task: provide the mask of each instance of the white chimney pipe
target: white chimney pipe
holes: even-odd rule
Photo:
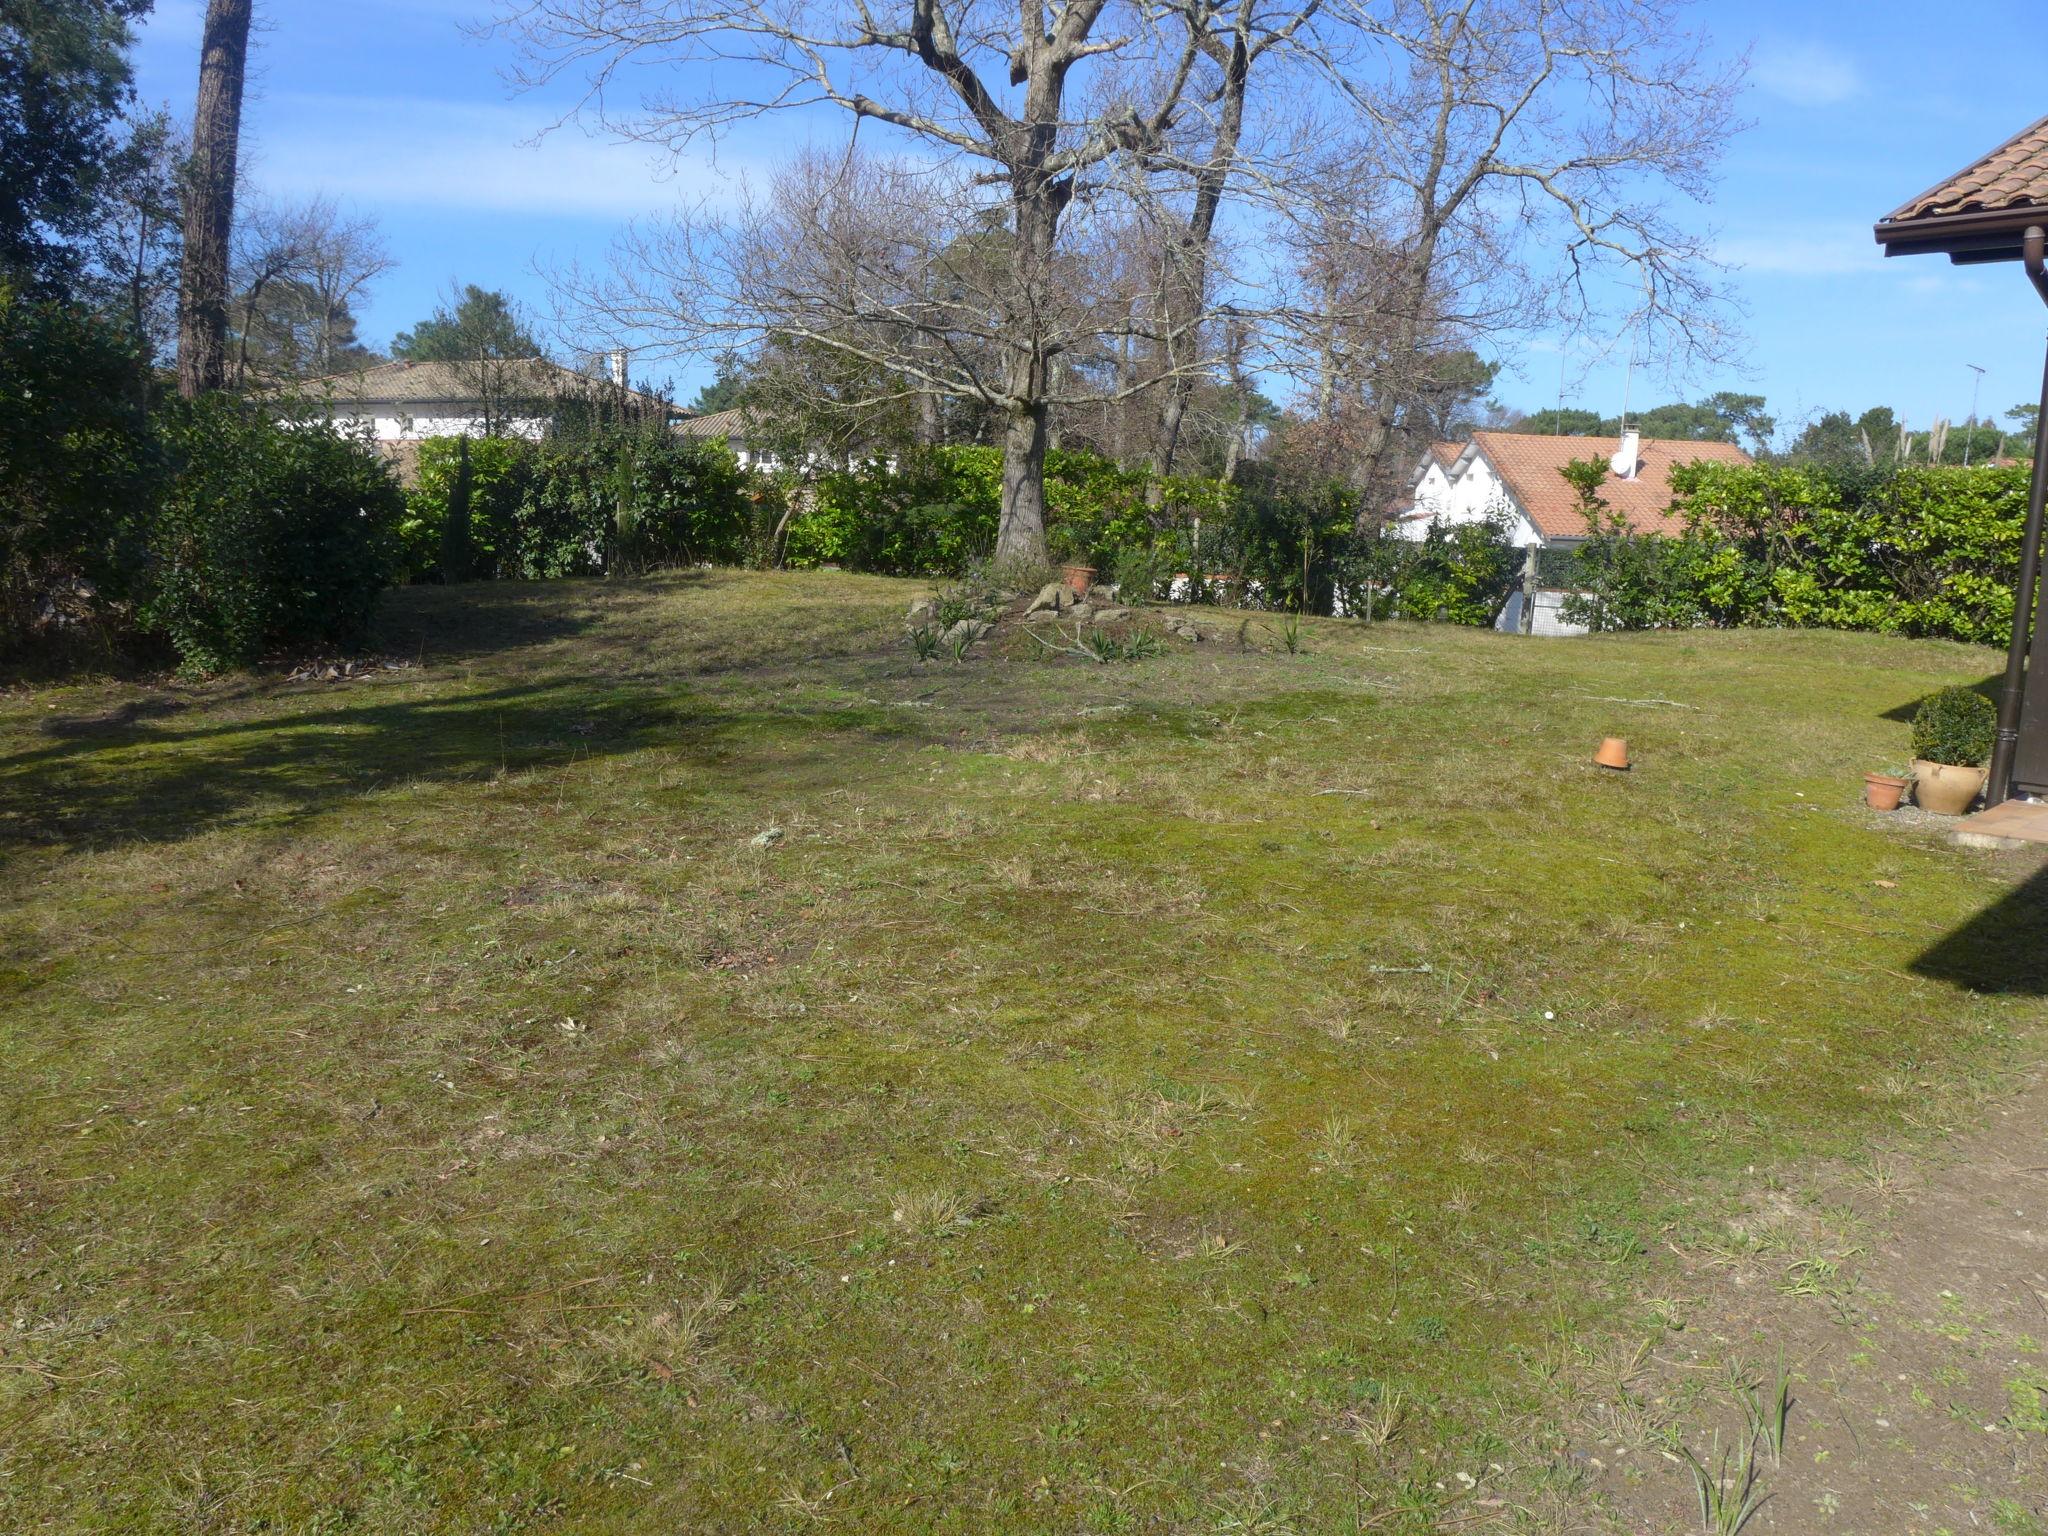
[[[1640,436],[1637,430],[1630,428],[1623,431],[1618,449],[1610,458],[1610,468],[1616,477],[1623,480],[1633,480],[1637,478],[1640,460]]]
[[[610,351],[607,355],[610,377],[613,384],[622,389],[626,387],[628,379],[628,353],[623,349]]]

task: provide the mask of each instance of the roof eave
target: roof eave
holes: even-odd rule
[[[2021,260],[2025,234],[2030,227],[2048,227],[2048,204],[2035,203],[2013,208],[1881,220],[1873,228],[1874,237],[1886,256],[1947,254],[1955,265]]]

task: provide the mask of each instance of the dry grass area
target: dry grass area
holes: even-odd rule
[[[1703,633],[1540,643],[1446,628],[1310,622],[1294,655],[1265,630],[1111,667],[1006,648],[920,665],[900,637],[912,584],[849,576],[697,573],[638,581],[410,591],[394,598],[380,655],[406,665],[345,682],[98,683],[0,696],[0,1529],[147,1532],[1300,1531],[1570,1528],[1602,1517],[1580,1434],[1625,1412],[1642,1345],[1683,1324],[1657,1298],[1784,1166],[1934,1138],[2041,1041],[2044,903],[2027,870],[1862,811],[1859,773],[1906,755],[1901,712],[1933,687],[1990,673],[1988,652],[1859,636]],[[1639,768],[1607,776],[1587,761],[1603,733],[1628,736]]]

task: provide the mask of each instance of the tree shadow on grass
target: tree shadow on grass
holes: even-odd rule
[[[654,595],[630,584],[580,581],[484,581],[448,586],[424,584],[387,593],[374,626],[372,646],[383,654],[473,660],[586,636],[594,630],[657,602]],[[664,573],[663,584],[668,590],[703,584],[703,572]]]
[[[1978,992],[2041,996],[2048,995],[2048,865],[2043,866],[2019,886],[1928,948],[1910,966],[1915,974]]]
[[[845,783],[847,750],[864,738],[879,742],[917,733],[916,723],[875,710],[728,707],[669,688],[545,682],[471,692],[379,701],[373,686],[302,712],[223,720],[215,713],[184,728],[144,713],[88,729],[50,733],[49,743],[0,761],[0,856],[32,846],[103,849],[138,841],[176,841],[236,821],[288,826],[353,800],[412,784],[478,780],[503,772],[544,770],[652,748],[719,772],[721,783],[741,786],[772,773],[778,790],[801,792]]]
[[[2003,690],[2004,676],[2002,670],[1967,686],[1996,705],[2000,702]],[[1918,710],[1931,693],[1918,696],[1884,712],[1881,718],[1910,724]]]

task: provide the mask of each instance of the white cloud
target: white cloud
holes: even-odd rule
[[[287,196],[336,195],[366,207],[402,207],[580,216],[626,217],[733,195],[742,173],[757,174],[763,165],[744,156],[693,154],[678,163],[642,147],[593,138],[572,126],[542,134],[552,120],[544,113],[512,105],[293,93],[270,98],[257,139],[254,178],[264,189]]]
[[[1874,273],[1886,262],[1868,224],[1844,224],[1838,225],[1779,227],[1759,234],[1724,236],[1714,250],[1717,258],[1748,273],[1803,277],[1820,277]]]
[[[1761,90],[1800,106],[1829,106],[1844,102],[1861,93],[1863,81],[1852,59],[1828,45],[1814,42],[1779,40],[1762,44],[1751,69],[1751,78]]]

